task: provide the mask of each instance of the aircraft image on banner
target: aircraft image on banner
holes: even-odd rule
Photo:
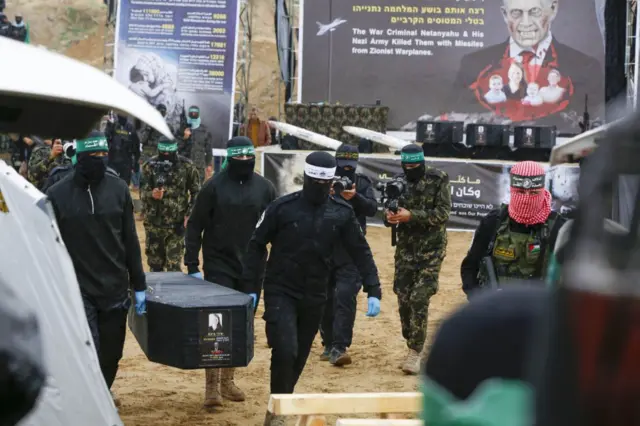
[[[320,22],[316,22],[319,27],[319,32],[318,30],[317,36],[319,36],[323,35],[328,32],[332,32],[335,31],[336,27],[346,22],[348,22],[347,21],[340,18],[336,18],[335,20],[330,23],[326,25],[321,24]]]

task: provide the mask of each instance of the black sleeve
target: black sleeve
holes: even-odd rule
[[[495,230],[500,214],[500,210],[493,210],[486,215],[480,222],[474,234],[473,240],[466,256],[461,263],[461,270],[462,288],[467,297],[475,290],[479,288],[479,284],[477,276],[480,269],[482,260],[486,256],[490,244],[494,236]]]
[[[211,135],[208,131],[206,136],[205,143],[205,161],[206,167],[212,166],[213,162],[212,143],[212,137]]]
[[[132,141],[131,139],[132,148],[131,146],[133,158],[136,163],[140,161],[139,160],[141,155],[140,144],[141,146],[140,140],[137,133],[134,128],[132,132]]]
[[[342,243],[347,252],[357,267],[363,280],[364,291],[371,297],[375,297],[379,299],[382,297],[378,273],[371,250],[353,210],[349,209],[349,218],[342,230]]]
[[[187,266],[189,275],[199,271],[199,255],[202,243],[202,234],[209,224],[215,205],[215,189],[214,182],[211,178],[200,191],[197,196],[192,210],[187,223],[185,239],[185,251],[184,264]]]
[[[130,285],[134,291],[144,291],[146,288],[146,278],[143,269],[140,245],[135,225],[134,208],[131,196],[127,188],[125,195],[125,203],[123,211],[123,237],[126,254],[126,263],[129,275]]]
[[[377,201],[371,183],[366,179],[362,178],[358,180],[360,185],[356,187],[356,195],[352,198],[351,203],[357,217],[363,216],[372,217],[377,213]]]
[[[273,239],[277,231],[277,216],[280,205],[270,204],[262,215],[247,246],[247,250],[243,259],[243,270],[240,282],[239,290],[247,294],[260,292],[262,285],[265,259],[267,255],[267,246]]]

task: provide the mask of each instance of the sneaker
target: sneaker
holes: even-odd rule
[[[322,353],[319,358],[320,358],[321,361],[329,361],[331,352],[330,348],[325,347],[323,352]]]
[[[339,367],[351,364],[352,360],[349,354],[344,350],[342,350],[335,348],[331,350],[330,359],[330,363],[335,366]]]

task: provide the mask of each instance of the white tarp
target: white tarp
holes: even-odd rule
[[[45,196],[2,161],[0,161],[0,192],[6,203],[9,212],[0,211],[0,278],[37,314],[43,346],[47,381],[34,410],[18,425],[23,426],[119,426],[123,424],[120,419],[100,370],[96,352],[85,315],[77,281],[71,260],[61,238],[53,215]]]

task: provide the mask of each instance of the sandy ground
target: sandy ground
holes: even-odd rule
[[[121,416],[126,426],[190,425],[245,426],[262,425],[269,396],[269,366],[270,352],[266,344],[261,304],[258,310],[255,327],[257,336],[254,359],[247,368],[237,370],[237,384],[247,393],[247,401],[240,403],[229,402],[216,413],[206,413],[201,408],[204,389],[204,371],[184,371],[148,362],[132,334],[128,334],[120,370],[113,389],[122,401]],[[318,334],[305,370],[296,388],[297,393],[374,392],[413,391],[417,389],[417,377],[405,376],[397,367],[398,361],[407,351],[401,335],[396,299],[392,290],[394,248],[390,246],[390,233],[388,229],[370,227],[368,239],[373,250],[383,287],[381,314],[376,318],[365,317],[366,299],[364,294],[360,293],[353,345],[350,351],[355,363],[340,369],[318,359],[322,348]],[[432,300],[429,318],[429,336],[432,336],[440,320],[466,300],[460,288],[459,265],[470,244],[471,233],[450,233],[447,254],[440,277],[440,290]],[[140,223],[138,230],[144,248],[144,231]]]

